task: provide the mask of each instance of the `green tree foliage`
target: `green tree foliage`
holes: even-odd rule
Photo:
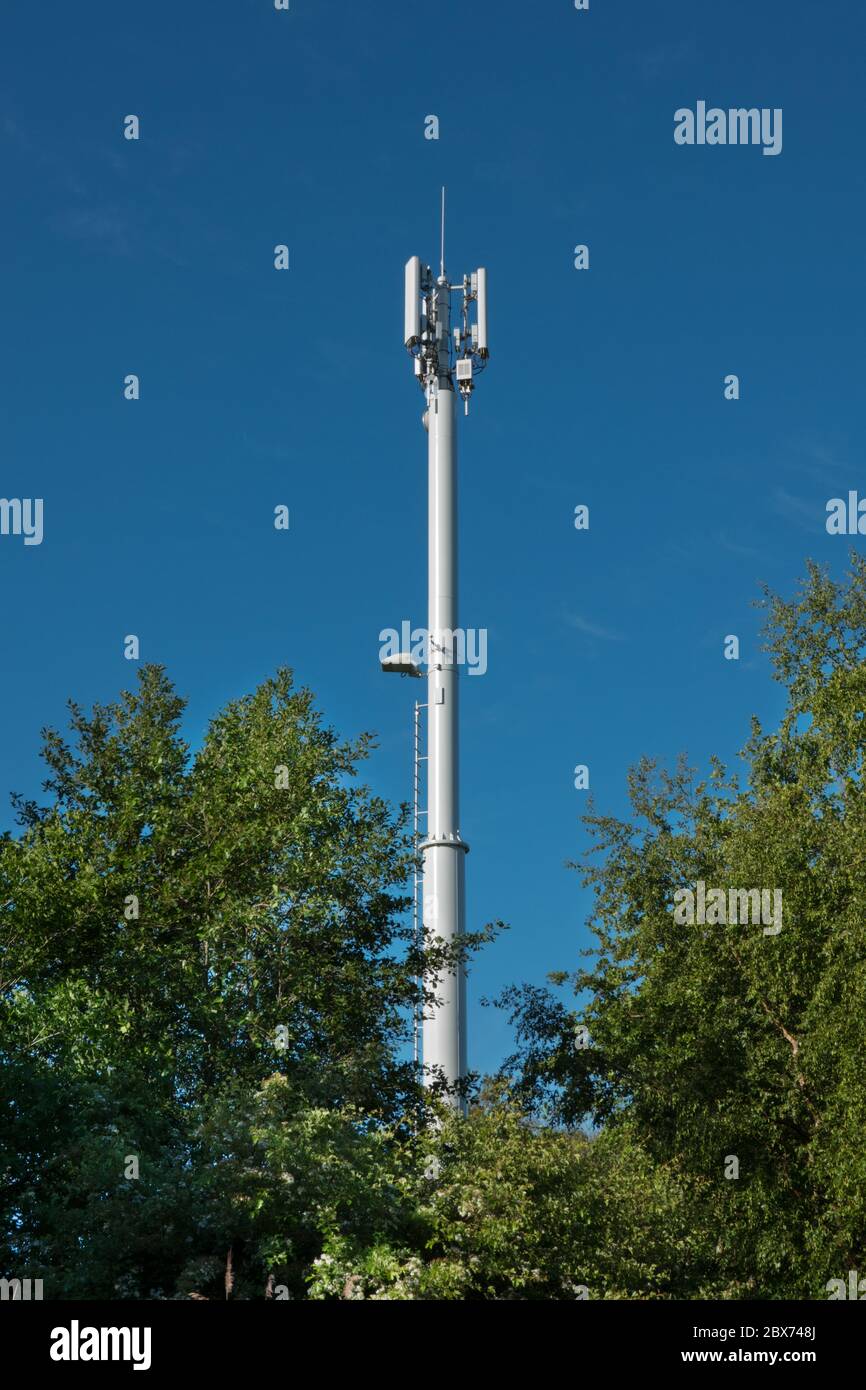
[[[71,706],[72,740],[46,734],[49,804],[17,803],[22,832],[0,840],[0,1187],[5,1245],[1,1265],[44,1278],[47,1296],[91,1297],[171,1291],[188,1260],[225,1262],[228,1246],[246,1236],[249,1267],[264,1288],[266,1259],[251,1233],[232,1224],[242,1202],[209,1202],[220,1166],[236,1173],[243,1146],[255,1148],[256,1097],[276,1074],[287,1096],[279,1123],[294,1123],[303,1111],[347,1110],[388,1121],[415,1103],[414,1070],[401,1056],[419,963],[404,918],[409,839],[384,802],[356,782],[370,739],[341,744],[286,671],[226,708],[211,724],[194,758],[178,734],[183,705],[160,667],[143,668],[137,690],[88,716]],[[138,1157],[139,1178],[125,1177],[126,1155]],[[234,1114],[227,1138],[218,1127]]]
[[[855,558],[849,580],[838,585],[813,565],[793,601],[766,594],[767,646],[786,706],[774,732],[753,723],[741,779],[714,762],[705,777],[642,760],[629,777],[630,817],[586,816],[593,849],[581,869],[594,894],[595,947],[585,968],[551,977],[577,997],[525,985],[502,996],[517,1030],[517,1051],[463,1119],[422,1101],[404,1047],[421,958],[407,931],[402,892],[411,858],[403,821],[356,778],[369,741],[342,745],[285,671],[215,718],[193,757],[178,734],[183,705],[159,668],[143,669],[138,690],[87,716],[72,706],[72,740],[46,735],[48,805],[18,802],[20,832],[0,839],[0,1272],[44,1279],[46,1296],[481,1300],[825,1298],[827,1281],[866,1269],[866,851],[863,765],[866,694],[866,562]],[[709,887],[782,890],[782,928],[677,922],[674,896],[701,880]],[[433,972],[456,961],[425,942]]]
[[[465,1121],[448,1115],[424,1133],[409,1157],[405,1140],[397,1151],[410,1158],[394,1171],[399,1200],[392,1201],[390,1226],[380,1225],[377,1240],[365,1242],[333,1225],[309,1281],[313,1298],[574,1301],[590,1298],[673,1297],[698,1288],[702,1269],[701,1239],[677,1184],[663,1165],[654,1165],[625,1131],[593,1138],[530,1124],[517,1106],[494,1094],[475,1107]]]
[[[571,1124],[588,1112],[611,1138],[624,1129],[654,1161],[675,1175],[689,1204],[698,1209],[715,1267],[710,1289],[729,1297],[823,1297],[827,1280],[866,1266],[866,1044],[866,798],[863,779],[866,695],[866,563],[855,555],[849,581],[838,585],[814,565],[793,602],[766,594],[767,648],[788,701],[778,730],[766,733],[755,720],[745,754],[748,775],[740,782],[715,763],[706,779],[697,782],[684,763],[668,774],[644,759],[630,778],[631,820],[589,813],[595,856],[583,865],[585,881],[594,889],[597,947],[591,967],[570,976],[582,1005],[572,1010],[549,991],[509,990],[503,1000],[518,1027],[520,1046],[506,1069],[517,1076],[513,1093],[527,1106]],[[783,891],[783,926],[778,936],[751,925],[677,925],[673,893],[700,880],[717,887],[776,887]],[[574,1047],[576,1024],[587,1027],[592,1046]]]

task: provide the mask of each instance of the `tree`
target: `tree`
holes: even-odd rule
[[[215,717],[194,757],[179,734],[183,704],[160,667],[143,667],[137,690],[87,715],[71,704],[71,740],[46,732],[47,805],[16,799],[21,833],[0,840],[0,1065],[4,1129],[0,1144],[6,1266],[44,1279],[47,1298],[171,1294],[184,1266],[226,1258],[240,1204],[215,1201],[214,1171],[250,1148],[258,1095],[278,1076],[282,1123],[303,1125],[303,1114],[345,1111],[353,1124],[399,1120],[418,1103],[414,1068],[401,1054],[420,964],[405,918],[404,885],[412,851],[403,820],[356,779],[371,738],[341,744],[286,670]],[[267,1264],[246,1221],[246,1271],[264,1290]],[[242,1126],[215,1138],[230,1111]]]
[[[866,1046],[862,1026],[866,997],[866,802],[863,779],[866,690],[866,562],[855,554],[847,581],[838,585],[814,564],[792,602],[765,592],[766,634],[775,677],[787,690],[787,706],[779,728],[767,734],[755,720],[744,754],[748,773],[742,784],[718,763],[698,782],[683,761],[669,774],[644,758],[630,777],[631,820],[590,813],[585,819],[600,863],[588,858],[580,867],[596,898],[593,926],[598,942],[591,968],[552,977],[555,984],[570,982],[582,1003],[572,1009],[551,992],[514,988],[501,999],[519,1029],[518,1050],[505,1067],[523,1104],[572,1126],[588,1113],[612,1137],[625,1132],[658,1164],[669,1168],[700,1213],[716,1268],[712,1285],[728,1297],[823,1297],[827,1280],[866,1266]],[[754,925],[680,925],[675,916],[677,891],[700,882],[720,888],[769,888],[783,891],[783,929],[776,935]],[[574,1047],[577,1025],[587,1028],[591,1047]]]
[[[702,1271],[701,1234],[674,1178],[664,1166],[654,1164],[626,1132],[595,1137],[532,1124],[519,1107],[493,1090],[463,1119],[448,1113],[426,1130],[411,1152],[404,1140],[400,1166],[389,1153],[398,1198],[392,1201],[389,1221],[380,1220],[375,1240],[333,1224],[310,1280],[311,1297],[323,1299],[522,1301],[576,1301],[590,1298],[671,1297],[689,1285],[697,1291]]]
[[[47,734],[49,805],[17,801],[22,833],[0,839],[0,1190],[9,1273],[44,1279],[47,1297],[311,1297],[316,1299],[567,1300],[586,1298],[824,1298],[829,1280],[866,1270],[866,1040],[866,863],[863,771],[866,682],[866,562],[857,558],[844,585],[812,566],[793,601],[766,594],[767,648],[788,700],[778,730],[752,725],[742,780],[715,761],[701,780],[682,761],[669,772],[644,758],[629,776],[630,818],[587,814],[593,850],[581,869],[595,896],[591,964],[551,979],[576,991],[574,1003],[548,988],[514,987],[500,999],[517,1027],[517,1050],[464,1119],[423,1099],[402,1050],[423,960],[434,972],[457,962],[428,941],[421,956],[402,917],[411,847],[402,820],[355,779],[370,740],[341,745],[285,671],[216,717],[194,757],[178,735],[183,706],[159,668],[143,670],[138,691],[87,717],[72,706],[73,744]],[[732,923],[724,914],[764,890],[771,916]],[[714,910],[685,919],[681,909],[700,883]]]

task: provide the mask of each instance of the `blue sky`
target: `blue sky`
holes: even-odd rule
[[[627,769],[641,756],[735,759],[753,712],[771,722],[782,706],[757,640],[759,582],[790,593],[808,555],[843,571],[850,542],[825,534],[826,500],[866,486],[863,464],[864,340],[862,6],[789,0],[641,3],[492,0],[438,4],[439,35],[424,28],[431,8],[402,0],[292,0],[288,14],[264,0],[71,6],[55,0],[5,16],[0,113],[4,200],[0,496],[44,498],[44,543],[0,536],[3,680],[0,684],[0,791],[38,792],[40,726],[65,722],[64,700],[108,700],[134,679],[122,637],[138,633],[144,659],[163,663],[189,701],[187,735],[196,742],[210,713],[288,663],[342,733],[379,732],[368,779],[394,801],[409,797],[412,683],[379,675],[379,629],[426,621],[426,448],[419,393],[402,345],[402,269],[407,256],[436,257],[438,186],[448,184],[450,275],[489,266],[492,360],[460,429],[462,625],[489,630],[488,674],[462,682],[462,787],[469,926],[500,917],[512,925],[472,973],[471,1064],[492,1069],[510,1044],[505,1021],[477,1003],[506,984],[577,964],[589,902],[564,862],[586,847],[572,768],[586,762],[599,809],[622,811]],[[784,150],[772,159],[752,147],[677,147],[674,110],[697,104],[783,108]],[[741,637],[740,662],[722,659],[725,634]],[[140,375],[141,400],[123,401],[123,378]],[[291,507],[290,532],[272,529],[277,503]],[[291,270],[273,270],[275,244],[290,246]],[[127,113],[141,118],[140,141],[122,139]],[[576,504],[590,505],[590,531],[574,531]],[[575,244],[590,246],[590,270],[574,271]],[[741,399],[723,399],[726,374],[740,375]],[[424,140],[424,117],[439,116],[440,140]]]

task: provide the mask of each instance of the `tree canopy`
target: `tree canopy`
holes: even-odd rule
[[[515,985],[498,1000],[516,1027],[516,1049],[462,1118],[422,1097],[406,1045],[423,959],[435,969],[453,959],[411,939],[405,888],[413,856],[402,810],[394,811],[357,779],[371,740],[342,743],[286,671],[215,716],[194,754],[179,735],[184,706],[161,668],[143,667],[137,689],[88,714],[71,705],[71,735],[45,734],[46,804],[16,799],[19,829],[0,838],[0,1262],[10,1274],[44,1279],[46,1298],[582,1299],[587,1298],[824,1298],[830,1280],[866,1268],[866,1041],[866,801],[863,778],[866,653],[866,562],[856,557],[843,583],[812,565],[792,600],[765,593],[766,645],[786,706],[775,730],[753,721],[737,776],[716,760],[703,774],[642,759],[630,774],[627,818],[588,811],[589,853],[576,866],[595,897],[587,964],[564,962],[547,987]],[[677,896],[701,883],[710,892],[781,892],[781,931],[755,921],[679,920]]]
[[[278,1073],[285,1110],[351,1108],[385,1123],[411,1109],[417,1081],[400,1048],[417,992],[418,957],[405,921],[404,887],[411,846],[400,817],[356,779],[371,740],[342,744],[285,671],[215,717],[194,757],[178,734],[183,705],[161,668],[143,667],[137,689],[88,715],[71,705],[71,739],[45,734],[48,804],[17,801],[21,832],[0,841],[0,1038],[3,1133],[0,1161],[7,1266],[26,1266],[57,1296],[114,1296],[117,1291],[172,1290],[187,1260],[224,1256],[235,1235],[232,1219],[208,1200],[215,1172],[249,1140],[261,1089]],[[125,1155],[136,1158],[139,1177],[125,1178]]]
[[[714,1275],[706,1289],[732,1297],[820,1297],[829,1279],[866,1265],[866,1042],[861,1024],[866,1004],[866,795],[863,779],[866,690],[866,562],[854,555],[848,579],[840,584],[811,564],[800,592],[790,602],[765,592],[766,642],[775,678],[786,690],[786,707],[778,728],[767,732],[754,719],[744,755],[746,774],[738,779],[716,761],[702,780],[683,763],[667,772],[644,758],[630,778],[631,819],[623,820],[591,811],[585,820],[595,843],[581,869],[596,898],[593,925],[598,944],[590,967],[554,977],[573,986],[580,1004],[572,1009],[551,992],[513,988],[503,1000],[518,1027],[519,1048],[510,1065],[522,1103],[570,1125],[588,1113],[609,1135],[627,1131],[653,1160],[673,1172],[708,1233]],[[782,929],[775,935],[752,925],[678,925],[673,909],[675,891],[701,881],[724,888],[767,887],[783,891]],[[585,1026],[592,1046],[574,1047],[576,1025]]]

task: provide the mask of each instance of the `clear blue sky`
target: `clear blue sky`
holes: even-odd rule
[[[436,8],[405,0],[292,0],[288,14],[264,0],[50,3],[11,6],[4,17],[0,119],[3,161],[0,496],[44,498],[44,544],[0,536],[3,680],[0,684],[0,791],[38,792],[40,726],[65,722],[64,700],[109,700],[135,677],[121,639],[138,633],[144,659],[163,663],[190,701],[186,734],[196,743],[209,713],[288,663],[341,732],[379,731],[369,780],[394,801],[409,796],[411,683],[379,675],[378,630],[426,618],[425,451],[420,396],[402,345],[402,267],[409,254],[435,258],[438,186],[449,185],[449,270],[490,267],[492,360],[461,433],[462,625],[489,629],[489,673],[463,681],[463,810],[470,926],[502,916],[512,927],[472,973],[471,1063],[492,1069],[510,1042],[504,1020],[478,1007],[478,996],[576,964],[589,903],[563,862],[585,846],[571,769],[587,762],[599,808],[623,810],[626,770],[642,755],[735,758],[753,711],[772,721],[781,703],[757,644],[759,581],[788,593],[810,555],[843,570],[849,542],[824,533],[827,498],[864,491],[864,180],[862,62],[866,25],[862,5],[802,0],[594,0],[583,14],[568,0],[446,0]],[[784,151],[675,146],[673,111],[697,104],[783,108]],[[142,400],[123,401],[123,376],[140,374]],[[741,636],[740,662],[722,659],[725,633]],[[574,505],[591,506],[590,532],[573,530]],[[272,529],[274,505],[291,507],[290,532]],[[590,245],[590,271],[573,270],[574,244]],[[273,270],[274,244],[289,244],[291,270]],[[723,400],[725,374],[741,377],[741,400]],[[140,116],[140,141],[122,139],[123,117]],[[439,115],[440,141],[424,140],[424,116]]]

